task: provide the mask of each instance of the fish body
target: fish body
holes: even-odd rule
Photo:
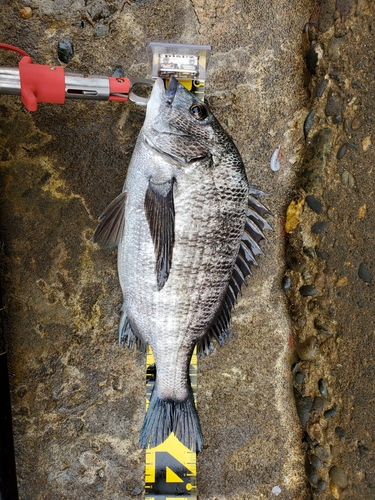
[[[261,252],[258,243],[264,237],[262,231],[270,227],[263,217],[268,210],[257,200],[261,192],[249,185],[239,152],[206,105],[200,102],[173,78],[165,91],[163,81],[159,79],[155,83],[147,109],[145,121],[137,141],[129,168],[123,192],[103,214],[94,239],[105,245],[118,244],[118,271],[124,298],[119,329],[120,343],[143,348],[149,344],[153,351],[156,367],[156,381],[141,433],[140,443],[143,447],[159,445],[172,431],[190,449],[200,451],[203,445],[202,435],[191,389],[188,370],[191,357],[196,344],[201,357],[213,351],[213,338],[222,344],[229,335],[230,313],[242,284],[252,265],[256,264],[255,256]]]

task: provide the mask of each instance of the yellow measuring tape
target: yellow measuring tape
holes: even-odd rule
[[[176,436],[172,433],[164,442],[153,448],[147,448],[146,453],[145,486],[145,500],[196,500],[196,453],[189,449],[178,440]],[[150,399],[155,379],[155,363],[151,348],[149,345],[146,357],[147,380],[146,385],[146,411],[148,408]],[[191,383],[195,401],[196,399],[197,377],[197,356],[195,348],[191,361],[189,371]]]

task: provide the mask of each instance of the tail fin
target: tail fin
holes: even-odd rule
[[[192,392],[190,391],[187,399],[182,401],[166,400],[161,399],[154,388],[147,413],[145,417],[142,429],[140,435],[140,444],[142,448],[147,448],[148,445],[154,447],[160,444],[173,432],[178,439],[182,443],[188,448],[195,452],[200,452],[203,447],[203,439],[198,414],[196,409]]]

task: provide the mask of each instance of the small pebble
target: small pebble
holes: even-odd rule
[[[337,115],[332,118],[332,123],[335,124],[340,124],[342,121],[342,115],[340,114]]]
[[[324,417],[326,418],[330,418],[334,417],[337,413],[337,408],[335,405],[334,407],[324,412]]]
[[[370,283],[372,280],[372,278],[364,262],[361,262],[359,266],[358,273],[358,277],[363,281],[367,283]]]
[[[336,434],[340,439],[341,441],[344,437],[345,439],[346,434],[345,430],[340,426],[338,426],[335,428],[335,432]]]
[[[303,128],[304,132],[304,136],[306,140],[306,138],[314,123],[314,119],[316,112],[313,108],[307,116],[304,122]]]
[[[272,494],[275,494],[273,495],[278,496],[281,492],[281,488],[278,486],[274,486],[272,489]]]
[[[330,77],[334,79],[338,80],[340,79],[340,75],[341,75],[339,71],[331,71],[329,74]]]
[[[311,229],[312,233],[316,234],[320,234],[322,233],[329,227],[330,223],[329,221],[321,221],[314,223]]]
[[[57,50],[58,59],[62,62],[66,64],[70,62],[74,56],[74,48],[72,44],[69,40],[68,40],[64,38],[60,39],[58,43]]]
[[[358,130],[360,128],[361,124],[360,120],[356,118],[354,118],[351,123],[351,128],[354,130]]]
[[[349,144],[345,143],[339,149],[336,156],[338,160],[341,160],[344,156],[347,151],[348,147],[348,145]]]
[[[321,461],[316,455],[312,454],[311,454],[309,458],[312,465],[317,469],[321,467],[322,466],[322,462]]]
[[[98,23],[95,27],[94,32],[94,36],[99,37],[104,37],[108,35],[109,33],[109,27],[105,25],[99,24]]]
[[[326,88],[327,84],[327,80],[323,79],[319,84],[316,93],[316,97],[321,98]]]
[[[317,489],[320,491],[325,491],[327,487],[327,483],[323,480],[320,480],[317,485]]]
[[[320,249],[316,245],[315,250],[317,257],[323,260],[328,260],[329,256],[330,255],[326,252]]]
[[[303,373],[299,372],[297,372],[295,376],[295,380],[297,384],[301,384],[303,381],[305,377],[305,375]]]
[[[323,410],[326,405],[324,399],[318,396],[317,395],[314,399],[313,406],[312,408],[315,410],[319,411]]]
[[[341,110],[343,105],[343,101],[340,98],[336,97],[332,90],[331,89],[328,93],[327,103],[326,105],[325,112],[327,116],[335,116],[339,114],[341,114]]]
[[[313,285],[302,285],[299,290],[300,294],[304,297],[312,296],[316,295],[318,291],[316,287]]]
[[[352,88],[361,88],[361,85],[359,81],[353,81],[352,84]]]
[[[329,476],[332,482],[334,483],[341,488],[345,489],[347,487],[348,483],[347,477],[345,473],[342,470],[342,469],[337,466],[333,466],[330,470],[329,472]]]
[[[114,71],[112,75],[112,76],[116,78],[123,77],[124,77],[124,69],[120,66],[118,66]]]
[[[354,177],[353,176],[350,171],[346,170],[342,173],[341,177],[341,181],[343,185],[347,185],[348,187],[353,188],[355,183]]]
[[[326,384],[324,380],[324,379],[320,378],[318,382],[318,387],[319,391],[324,398],[326,398],[328,397],[328,393]]]
[[[32,16],[33,12],[31,8],[26,6],[24,7],[22,7],[19,11],[19,16],[24,19],[28,19]]]
[[[371,140],[371,136],[368,136],[364,138],[361,143],[362,145],[362,150],[365,152],[369,149],[372,143]]]
[[[284,292],[286,292],[290,289],[291,285],[291,278],[289,276],[285,275],[282,279],[282,288]]]
[[[322,213],[323,209],[323,207],[321,203],[318,199],[311,195],[307,195],[309,196],[306,196],[305,201],[311,210],[312,210],[319,215]]]
[[[329,462],[329,461],[331,457],[330,453],[328,452],[326,448],[320,445],[319,444],[316,448],[315,446],[315,453],[322,462]]]
[[[304,429],[306,428],[306,425],[310,417],[310,411],[312,407],[312,400],[310,396],[303,397],[301,393],[295,388],[293,388],[294,395],[295,397],[297,414],[299,418]]]
[[[133,491],[132,490],[132,495],[135,496],[136,496],[140,495],[142,491],[139,487],[135,487]]]
[[[100,486],[97,488],[98,493],[99,492],[103,492],[104,491],[104,487]]]

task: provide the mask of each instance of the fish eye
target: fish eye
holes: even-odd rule
[[[199,103],[196,103],[192,105],[190,109],[190,113],[194,118],[198,120],[202,120],[206,118],[207,116],[207,112],[206,108],[203,104]]]

